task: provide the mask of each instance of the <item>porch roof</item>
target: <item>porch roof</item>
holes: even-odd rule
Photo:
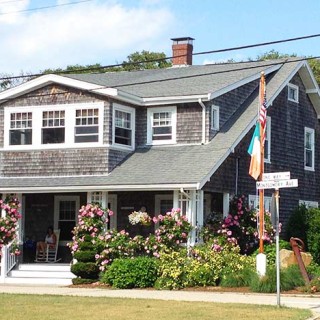
[[[0,178],[0,192],[30,192],[63,190],[67,191],[112,190],[129,190],[133,189],[148,190],[169,190],[180,188],[201,189],[237,145],[254,125],[257,117],[258,95],[257,89],[239,109],[208,144],[200,145],[168,146],[159,146],[138,149],[127,158],[108,175],[100,176],[59,177],[36,177]],[[283,64],[281,68],[267,79],[267,88],[268,104],[269,106],[291,78],[301,67],[301,62]]]

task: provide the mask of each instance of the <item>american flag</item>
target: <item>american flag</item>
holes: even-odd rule
[[[259,117],[259,121],[261,125],[261,143],[262,143],[261,147],[263,147],[265,142],[266,133],[266,129],[267,109],[266,92],[265,83],[265,79],[264,74],[261,78],[260,85],[260,104]]]

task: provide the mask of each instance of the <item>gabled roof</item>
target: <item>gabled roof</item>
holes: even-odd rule
[[[14,191],[27,192],[67,190],[146,190],[168,190],[184,188],[195,189],[201,189],[223,162],[255,124],[257,116],[258,96],[258,90],[255,91],[240,108],[242,112],[234,115],[208,144],[201,145],[167,146],[160,146],[138,149],[108,175],[87,177],[54,177],[0,178],[0,191]],[[231,72],[179,79],[180,78],[206,71],[221,70],[221,66],[215,68],[211,66],[202,66],[198,67],[190,67],[173,70],[177,78],[168,82],[180,83],[180,87],[174,88],[165,81],[139,85],[137,92],[145,98],[154,90],[153,86],[160,86],[159,91],[163,93],[185,94],[188,87],[194,88],[193,84],[198,83],[197,90],[191,91],[212,97],[228,89],[234,88],[240,83],[244,84],[246,80],[256,76],[257,68],[247,69],[243,72],[247,78],[240,77],[240,71]],[[320,108],[320,98],[318,86],[307,63],[296,59],[291,59],[289,63],[277,61],[272,75],[268,77],[267,88],[268,107],[298,71],[310,95],[314,95],[311,99],[319,115]],[[118,95],[120,84],[130,80],[133,84],[120,88],[128,93],[136,87],[133,83],[138,80],[133,75],[144,75],[140,81],[164,79],[170,74],[165,70],[161,70],[153,75],[151,70],[141,72],[133,73],[115,73],[109,78],[110,74],[96,75],[75,75],[61,78],[92,85],[92,81],[95,81],[94,85],[103,86],[112,86],[112,90],[116,90]],[[263,67],[270,71],[270,65],[276,62],[268,62],[268,67],[258,66],[259,73]],[[211,84],[206,83],[210,77]],[[254,67],[258,63],[253,63]],[[108,83],[104,76],[108,78]]]

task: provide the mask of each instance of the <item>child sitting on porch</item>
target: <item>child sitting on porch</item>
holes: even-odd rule
[[[45,241],[41,241],[37,242],[37,250],[38,254],[43,255],[43,257],[46,253],[47,244],[51,245],[55,245],[56,243],[56,239],[57,239],[52,227],[48,227],[47,232],[45,239]]]

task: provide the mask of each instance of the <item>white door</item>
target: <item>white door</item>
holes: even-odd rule
[[[55,196],[54,207],[54,211],[55,215],[54,220],[54,229],[60,229],[60,244],[66,244],[71,241],[72,237],[72,229],[76,226],[78,219],[78,214],[80,207],[80,196]]]

